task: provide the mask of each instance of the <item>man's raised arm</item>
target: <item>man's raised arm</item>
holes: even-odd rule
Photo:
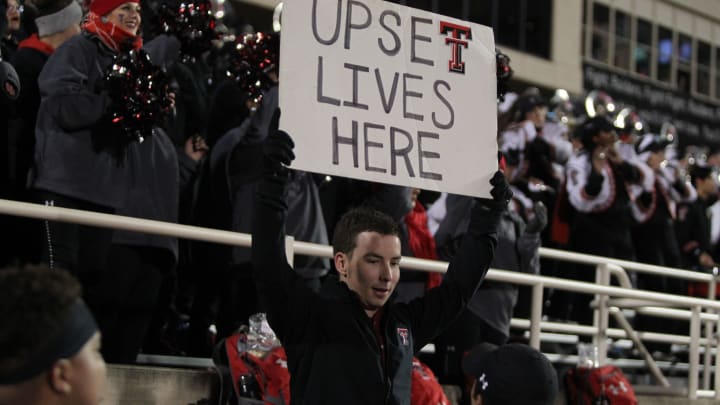
[[[287,133],[277,130],[280,112],[277,108],[270,125],[268,135],[263,144],[262,177],[258,185],[255,214],[252,229],[252,258],[254,278],[262,305],[267,311],[268,321],[279,338],[283,340],[287,318],[289,288],[293,281],[294,273],[287,261],[285,250],[285,222],[287,214],[286,194],[289,170],[286,166],[294,159],[293,142]]]

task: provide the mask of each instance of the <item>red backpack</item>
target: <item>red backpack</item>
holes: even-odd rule
[[[290,375],[287,368],[287,358],[283,347],[277,347],[260,357],[242,349],[247,338],[245,333],[236,333],[221,341],[217,346],[213,354],[213,360],[221,381],[221,389],[220,400],[222,404],[228,403],[278,405],[286,405],[290,403]]]
[[[568,370],[565,376],[565,386],[567,405],[637,405],[638,403],[632,386],[623,373],[618,367],[610,365],[594,368],[573,368]]]
[[[417,358],[413,358],[411,378],[411,405],[450,405],[450,402],[446,396],[442,388],[431,369]]]

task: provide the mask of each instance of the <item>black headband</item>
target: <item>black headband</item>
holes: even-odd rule
[[[24,364],[7,375],[0,375],[0,385],[9,385],[19,383],[37,375],[49,368],[53,363],[60,359],[72,357],[88,342],[98,329],[94,318],[82,300],[78,301],[70,307],[56,331],[46,344],[31,352]]]

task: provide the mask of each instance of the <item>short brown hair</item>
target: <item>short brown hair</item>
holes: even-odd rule
[[[376,232],[382,235],[399,235],[399,227],[397,222],[388,215],[378,210],[366,207],[359,207],[350,210],[343,215],[335,226],[333,237],[333,253],[343,252],[349,254],[355,249],[358,234],[365,232]]]

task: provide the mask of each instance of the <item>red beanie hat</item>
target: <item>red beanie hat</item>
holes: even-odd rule
[[[139,3],[139,0],[91,0],[90,7],[90,11],[100,16],[106,15],[116,8],[123,4],[128,3]]]

